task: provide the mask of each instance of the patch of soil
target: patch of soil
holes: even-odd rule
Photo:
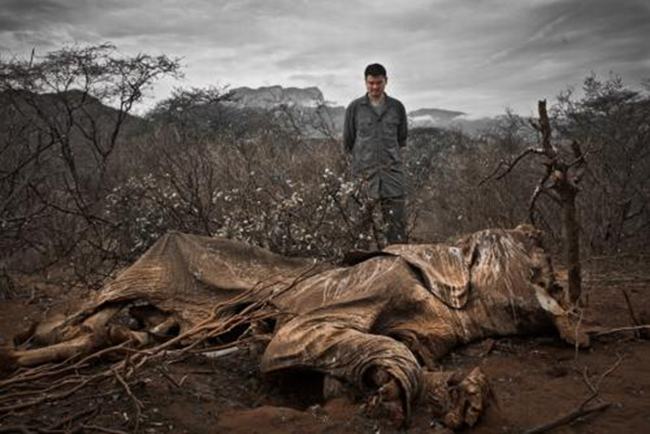
[[[67,398],[0,415],[0,432],[35,432],[46,429],[50,432],[108,432],[183,433],[385,433],[402,432],[385,421],[367,418],[362,411],[363,402],[339,398],[324,403],[320,397],[321,377],[315,374],[305,373],[265,378],[257,370],[262,347],[247,345],[228,355],[212,358],[198,354],[144,368],[130,387],[131,397],[116,378],[108,378],[92,388],[86,387]],[[589,383],[600,390],[593,403],[609,402],[608,408],[556,428],[553,433],[650,433],[650,342],[629,332],[598,337],[589,349],[579,351],[564,344],[554,336],[504,338],[479,342],[457,350],[440,362],[444,370],[481,366],[491,383],[495,397],[475,428],[462,431],[482,434],[495,433],[517,433],[552,420],[573,410],[591,394]],[[623,292],[627,294],[636,317],[647,323],[650,310],[650,279],[648,258],[602,258],[586,263],[584,289],[589,302],[583,322],[609,328],[632,325],[632,320]],[[7,344],[13,335],[33,321],[40,320],[46,312],[67,312],[80,297],[50,285],[41,285],[21,298],[0,301],[0,336]],[[417,407],[408,433],[449,432],[439,427],[423,407]]]

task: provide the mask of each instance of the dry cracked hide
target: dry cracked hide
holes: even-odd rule
[[[30,340],[32,347],[4,350],[2,357],[19,366],[31,366],[89,353],[124,340],[146,347],[177,348],[208,340],[238,336],[228,324],[241,324],[242,317],[249,325],[246,333],[266,332],[269,340],[260,361],[260,372],[268,373],[307,369],[325,374],[325,385],[339,384],[356,389],[366,396],[365,407],[369,414],[389,418],[399,424],[407,424],[414,404],[428,405],[436,419],[452,429],[477,423],[489,395],[488,381],[478,368],[468,373],[439,371],[436,361],[458,345],[493,336],[539,333],[555,326],[565,339],[574,334],[567,311],[562,307],[561,290],[554,281],[550,260],[541,246],[539,231],[524,225],[512,230],[487,229],[461,238],[450,244],[394,245],[382,251],[358,257],[354,263],[338,266],[301,258],[288,258],[236,241],[170,232],[156,242],[139,260],[99,291],[77,313],[40,324]]]

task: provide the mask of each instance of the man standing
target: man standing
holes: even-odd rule
[[[371,64],[366,67],[364,75],[367,94],[351,102],[346,110],[343,136],[345,151],[352,155],[352,170],[355,175],[363,177],[368,183],[370,198],[379,200],[384,223],[387,227],[385,235],[389,244],[406,242],[404,173],[399,150],[406,145],[407,133],[407,118],[405,108],[401,102],[387,95],[384,90],[387,82],[386,68],[379,64]]]

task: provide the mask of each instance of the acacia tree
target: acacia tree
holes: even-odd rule
[[[68,252],[82,240],[91,240],[94,247],[106,251],[103,236],[107,228],[115,226],[101,212],[102,200],[108,190],[111,158],[122,141],[125,128],[137,122],[129,114],[154,82],[164,76],[178,77],[180,73],[179,60],[160,55],[139,54],[134,56],[121,55],[112,44],[73,46],[50,52],[41,57],[32,53],[31,57],[0,60],[0,122],[2,126],[0,154],[0,218],[2,250],[9,253],[23,247],[30,247],[44,253],[58,252],[57,257]],[[59,246],[55,246],[53,227],[61,234]],[[49,233],[39,233],[38,228],[48,227]]]

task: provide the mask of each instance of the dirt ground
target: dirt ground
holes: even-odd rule
[[[321,397],[321,378],[308,372],[288,377],[263,378],[257,370],[260,347],[249,346],[216,358],[198,354],[189,355],[183,359],[144,368],[130,387],[131,396],[116,378],[109,378],[95,386],[82,388],[67,398],[32,406],[22,410],[0,413],[0,432],[89,432],[254,433],[446,433],[423,408],[416,408],[411,426],[401,432],[386,421],[370,419],[362,414],[362,403],[339,398],[325,403]],[[650,433],[650,341],[630,331],[598,337],[589,349],[579,351],[564,344],[555,336],[513,337],[482,341],[457,350],[440,362],[445,369],[480,366],[491,381],[494,398],[476,427],[462,431],[469,433],[518,433],[555,419],[573,410],[591,394],[589,384],[598,389],[598,395],[591,403],[611,403],[607,408],[554,429],[553,433]],[[650,257],[593,258],[584,265],[584,285],[588,306],[583,321],[609,328],[629,326],[632,322],[623,291],[628,295],[638,320],[650,323]],[[34,280],[26,286],[34,290],[9,300],[0,300],[0,345],[9,343],[15,333],[49,313],[66,311],[79,300],[80,294]],[[0,387],[0,402],[5,393]]]

